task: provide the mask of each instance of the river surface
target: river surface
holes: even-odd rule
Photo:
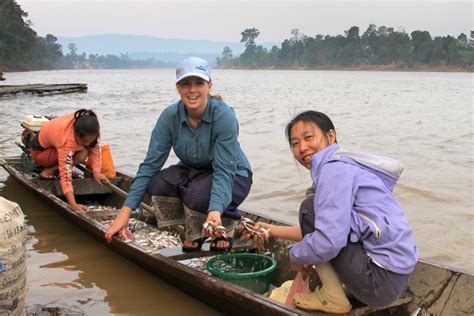
[[[303,110],[312,109],[328,113],[336,127],[338,141],[342,148],[364,151],[396,158],[406,166],[395,190],[414,230],[417,245],[422,259],[474,273],[473,152],[473,74],[463,73],[281,71],[215,70],[213,74],[213,94],[219,94],[236,109],[240,125],[240,142],[253,167],[254,185],[242,208],[257,211],[277,218],[296,223],[299,204],[311,182],[308,171],[296,164],[284,135],[284,127],[293,116]],[[34,197],[4,171],[0,169],[0,195],[19,203],[28,218],[28,265],[27,305],[63,306],[93,315],[152,315],[156,314],[179,315],[191,313],[198,315],[213,315],[217,312],[119,256],[78,229],[40,200]],[[145,155],[151,131],[161,111],[178,98],[174,85],[174,70],[90,70],[7,73],[5,84],[88,82],[89,92],[41,97],[26,95],[0,100],[0,156],[20,154],[14,143],[20,133],[20,121],[25,114],[63,114],[82,108],[93,108],[100,117],[102,142],[110,144],[117,169],[133,175]],[[167,164],[177,162],[172,153]]]

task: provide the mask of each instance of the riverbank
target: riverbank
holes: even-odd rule
[[[395,65],[364,65],[366,66],[350,67],[333,67],[335,68],[328,67],[324,67],[316,70],[330,70],[353,71],[395,71],[418,72],[474,72],[474,66],[467,67],[455,66],[419,66],[411,67]]]
[[[331,66],[309,67],[297,67],[289,68],[267,67],[250,68],[232,67],[215,67],[215,69],[229,69],[252,70],[307,70],[330,71],[384,71],[407,72],[446,72],[451,73],[456,72],[465,73],[474,72],[474,65],[470,66],[412,66],[412,67],[401,65],[390,64],[388,65],[363,65],[355,67]],[[17,72],[40,71],[37,69],[32,70],[24,70],[10,71],[13,72]],[[159,67],[155,68],[138,68],[141,69],[175,69],[173,68],[164,68]],[[125,70],[131,68],[115,68],[109,70]],[[57,70],[72,70],[70,69],[54,69]],[[86,68],[89,69],[102,69],[100,68]],[[77,68],[76,70],[85,70]],[[44,69],[48,71],[52,69]],[[6,77],[5,72],[4,73],[4,77]]]
[[[313,70],[324,71],[381,71],[404,72],[447,72],[452,73],[456,72],[465,73],[474,72],[474,65],[470,66],[415,66],[411,67],[399,65],[389,64],[391,65],[365,65],[354,67],[332,66],[308,67],[281,68],[275,67],[266,67],[247,69],[249,68],[227,67],[216,68],[219,69],[232,69],[255,70],[308,70],[315,71]]]

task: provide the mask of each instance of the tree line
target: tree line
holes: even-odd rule
[[[174,63],[171,64],[154,59],[138,60],[131,59],[127,54],[120,54],[119,56],[110,54],[105,55],[93,54],[86,55],[86,53],[78,54],[77,51],[77,47],[75,43],[69,43],[68,48],[69,52],[61,60],[58,64],[58,68],[65,69],[114,69],[149,68],[160,68],[175,67]]]
[[[61,46],[54,35],[48,34],[44,37],[38,36],[36,32],[32,29],[32,24],[30,20],[26,20],[28,15],[15,0],[0,0],[0,71],[46,70],[51,69],[118,68],[150,68],[165,67],[170,66],[166,63],[152,59],[144,60],[131,60],[127,54],[121,54],[120,56],[91,54],[87,57],[85,53],[78,54],[76,44],[72,43],[68,45],[69,52],[64,56]]]
[[[0,0],[0,70],[24,70],[47,69],[52,69],[56,67],[57,63],[62,57],[61,46],[56,42],[57,38],[50,34],[43,38],[39,36],[31,27],[31,20],[24,21],[28,16],[14,0]]]
[[[256,44],[256,38],[261,34],[257,28],[246,28],[242,33],[241,43],[245,43],[245,51],[238,56],[234,57],[229,47],[224,47],[221,57],[217,58],[217,65],[222,68],[274,68],[283,69],[340,68],[348,67],[353,68],[368,66],[392,65],[396,68],[411,68],[419,66],[440,66],[463,67],[470,69],[474,66],[474,31],[470,31],[470,39],[463,32],[456,38],[452,36],[438,36],[433,38],[428,31],[414,31],[409,35],[403,30],[395,30],[391,27],[382,26],[378,27],[372,23],[361,36],[359,26],[353,26],[341,35],[334,36],[324,35],[309,36],[301,33],[298,29],[291,30],[291,38],[283,40],[281,47],[273,46],[270,50]]]
[[[235,58],[230,47],[224,47],[221,57],[217,58],[217,66],[223,68],[254,68],[303,69],[335,67],[345,68],[370,66],[391,65],[397,68],[411,68],[419,66],[439,66],[462,67],[472,70],[474,66],[474,34],[472,30],[469,38],[463,33],[457,37],[447,36],[432,37],[428,31],[414,31],[410,35],[402,30],[395,30],[391,27],[379,26],[371,24],[361,36],[359,26],[353,26],[341,35],[334,36],[324,35],[308,36],[295,29],[291,30],[291,37],[282,41],[281,47],[273,46],[270,50],[256,44],[256,40],[261,32],[255,28],[248,28],[242,32],[241,42],[245,44],[245,51]],[[55,36],[51,34],[41,37],[33,30],[31,21],[26,20],[28,16],[14,0],[0,0],[0,71],[36,70],[43,69],[125,68],[158,68],[175,66],[155,59],[141,60],[133,60],[126,54],[114,55],[78,54],[76,44],[72,43],[68,45],[69,52],[65,55]]]

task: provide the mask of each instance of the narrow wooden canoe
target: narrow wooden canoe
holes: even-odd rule
[[[228,315],[318,315],[322,313],[309,313],[277,303],[267,297],[229,283],[208,274],[184,263],[197,258],[208,258],[217,254],[205,250],[191,253],[183,253],[180,247],[167,248],[156,252],[150,252],[136,241],[124,240],[116,236],[109,246],[121,254],[180,289]],[[410,281],[409,287],[404,297],[385,309],[375,309],[355,302],[350,315],[364,315],[377,311],[377,315],[392,313],[419,315],[461,315],[474,314],[474,302],[472,298],[474,291],[474,275],[420,260]],[[104,236],[107,226],[97,220],[98,212],[77,213],[65,201],[61,194],[57,181],[39,180],[37,173],[25,173],[21,171],[21,157],[9,157],[0,159],[0,165],[12,176],[70,220],[105,244]],[[120,208],[124,200],[123,193],[96,184],[92,178],[74,179],[75,192],[81,202],[86,201],[114,208]],[[265,245],[272,253],[278,264],[271,283],[277,286],[294,276],[289,267],[287,249],[290,242],[271,238]],[[243,211],[243,216],[255,220],[281,225],[289,224],[254,212]],[[128,193],[132,178],[119,172],[113,186]],[[237,244],[233,251],[242,251],[252,249],[252,245],[248,243]],[[112,218],[116,215],[116,209],[104,210],[102,215]],[[177,226],[172,229],[181,236],[184,228]]]

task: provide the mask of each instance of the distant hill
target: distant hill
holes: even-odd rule
[[[224,47],[227,46],[231,48],[234,56],[238,56],[244,51],[245,47],[243,43],[237,42],[220,42],[204,40],[167,39],[150,36],[136,35],[106,34],[77,37],[58,37],[58,42],[62,45],[64,55],[69,52],[68,47],[69,43],[75,43],[77,47],[77,53],[81,55],[84,51],[87,56],[91,54],[108,55],[106,54],[119,55],[128,53],[129,57],[133,59],[147,59],[152,58],[167,62],[178,62],[187,57],[194,55],[204,58],[210,62],[214,62],[216,57],[220,57]],[[275,43],[263,43],[264,47],[270,48],[274,45],[280,45]]]

